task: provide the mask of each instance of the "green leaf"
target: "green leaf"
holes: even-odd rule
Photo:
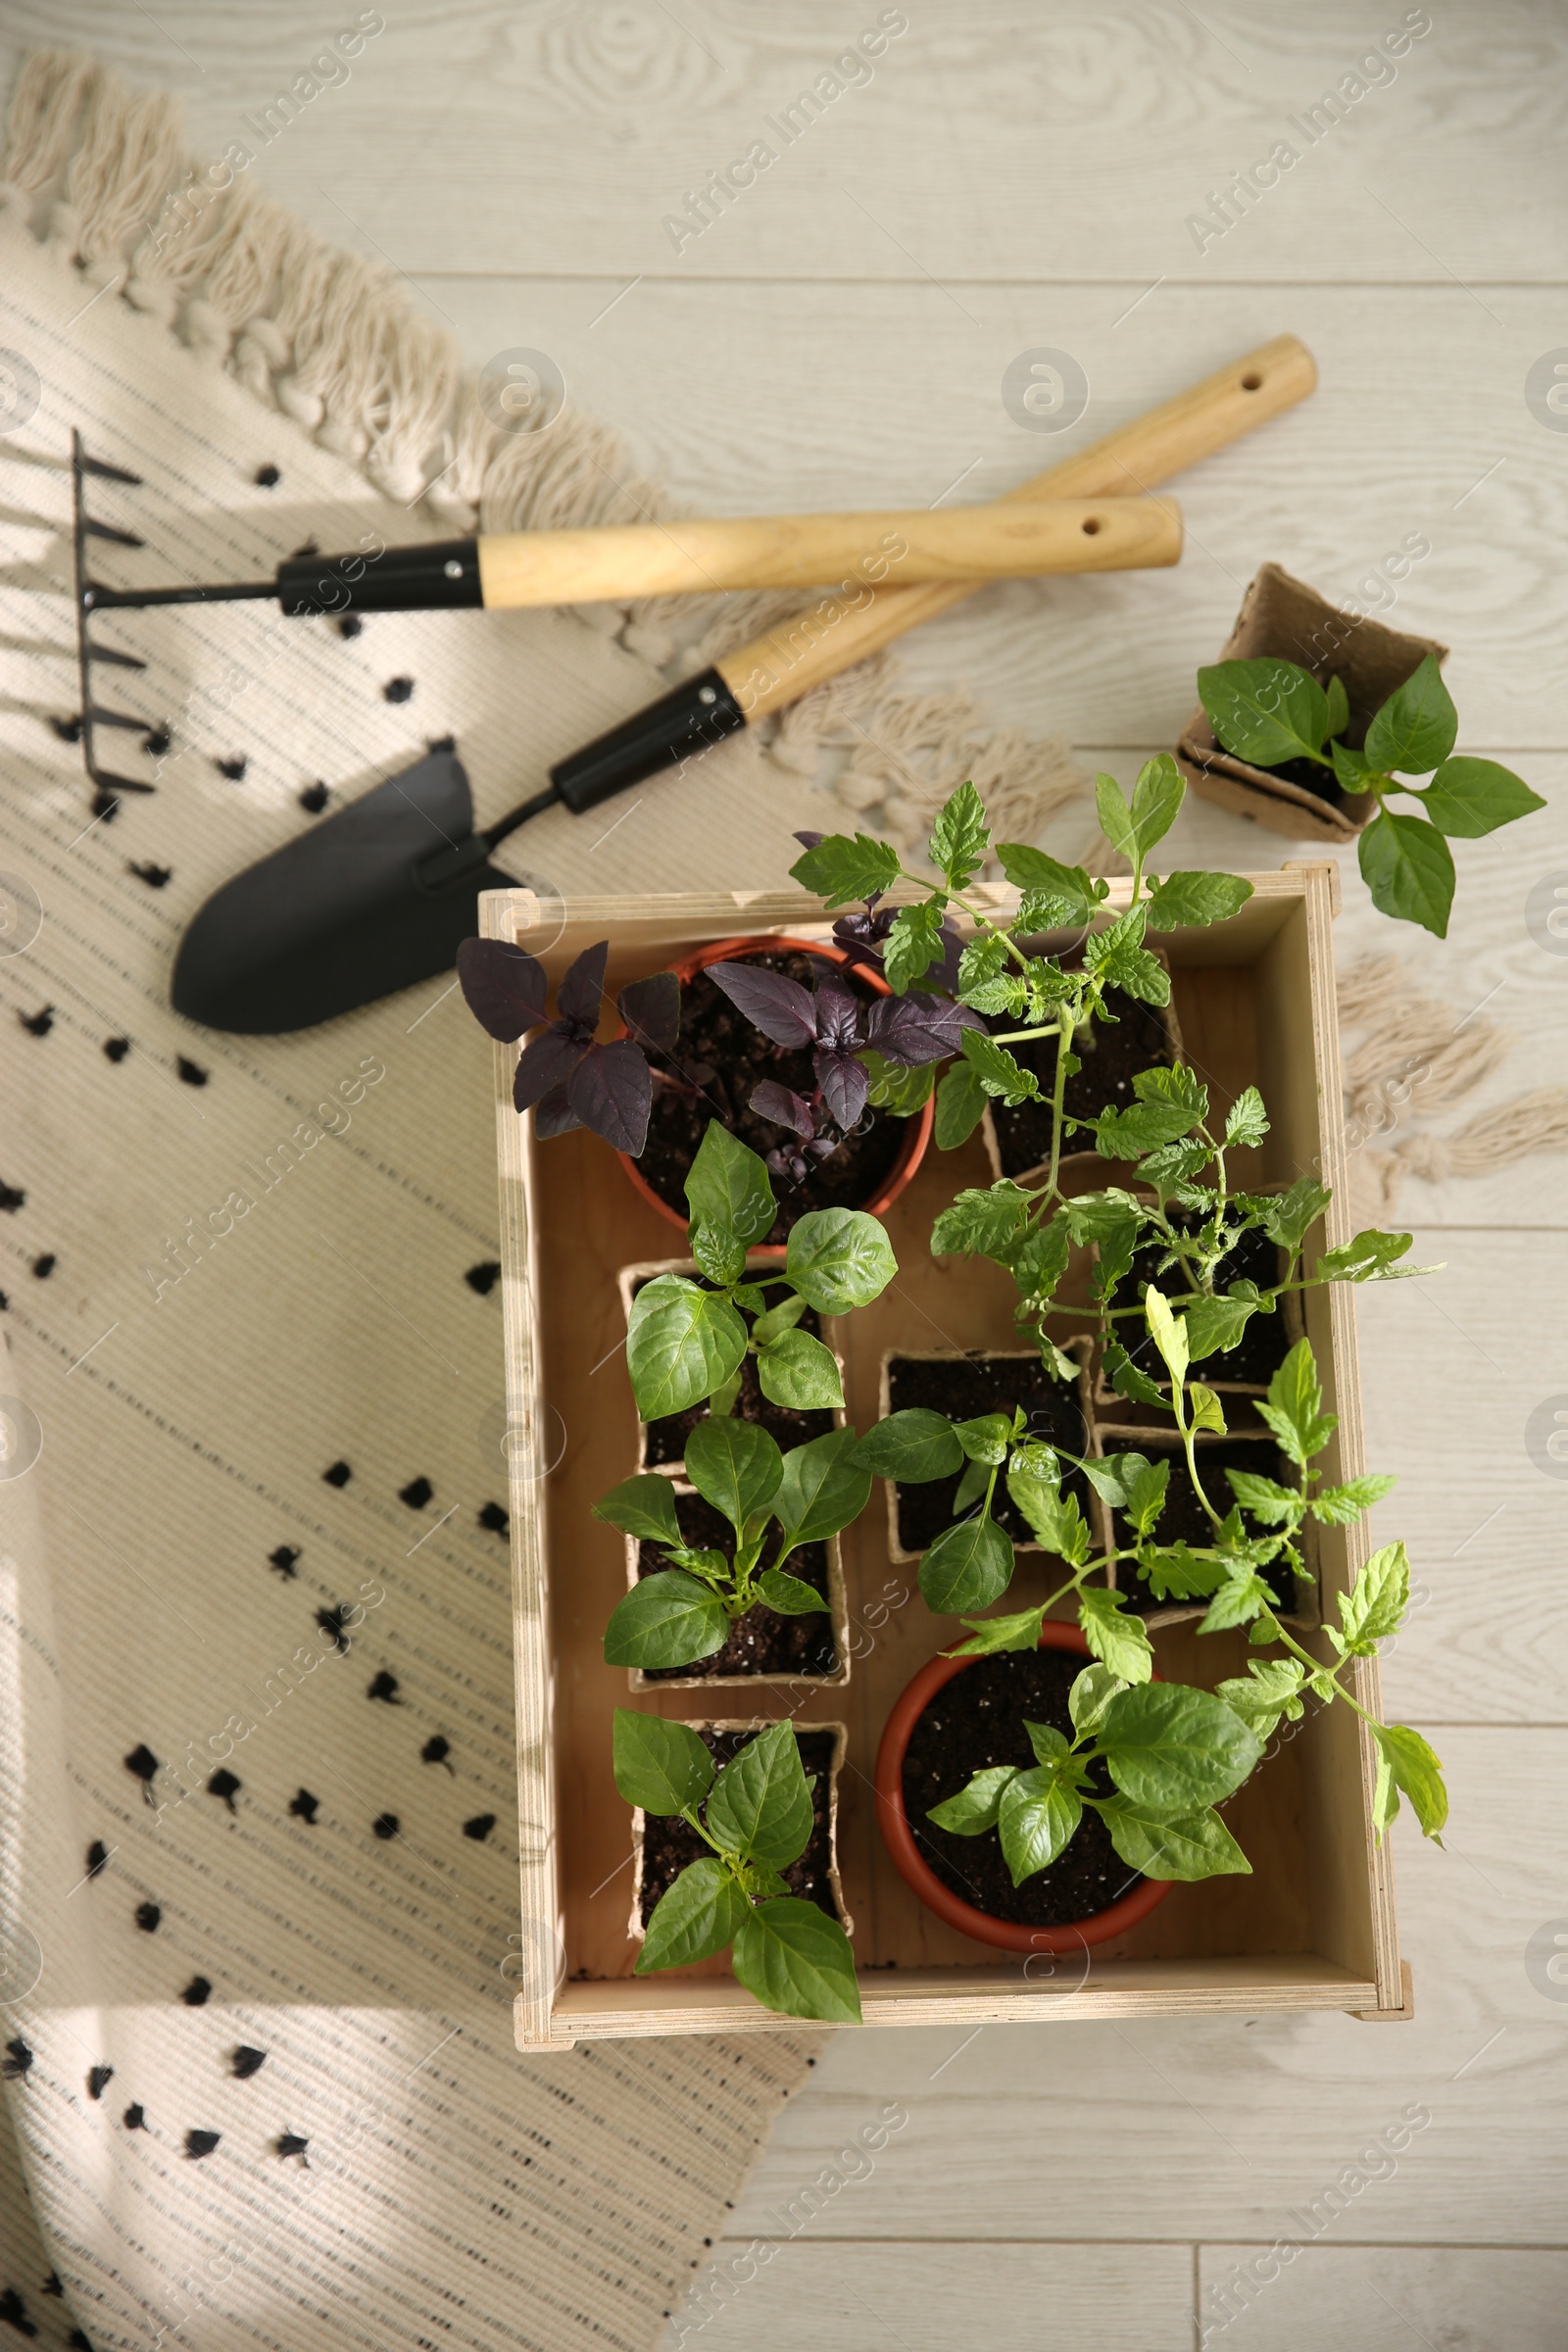
[[[1319,756],[1330,729],[1328,697],[1309,672],[1287,661],[1270,659],[1225,662],[1199,669],[1197,680],[1200,701],[1221,748],[1250,764],[1273,768],[1295,758]]]
[[[1216,1352],[1229,1351],[1238,1345],[1256,1307],[1254,1299],[1224,1297],[1200,1297],[1188,1307],[1183,1319],[1191,1361],[1200,1362]]]
[[[875,1217],[863,1211],[835,1207],[809,1212],[797,1221],[789,1237],[785,1272],[800,1294],[820,1312],[836,1316],[876,1299],[899,1269],[885,1230]]]
[[[917,1579],[922,1594],[933,1613],[961,1615],[980,1610],[999,1598],[1010,1583],[1014,1564],[1013,1544],[1006,1532],[988,1516],[976,1515],[944,1529],[921,1558]]]
[[[1175,1317],[1167,1299],[1151,1284],[1145,1290],[1144,1304],[1147,1327],[1174,1382],[1179,1385],[1185,1379],[1190,1359],[1188,1337],[1184,1324]]]
[[[617,1790],[626,1801],[655,1816],[677,1816],[702,1801],[714,1778],[714,1761],[705,1741],[688,1725],[626,1709],[615,1709],[612,1727],[612,1769]]]
[[[1111,1341],[1104,1346],[1102,1357],[1102,1368],[1115,1393],[1132,1402],[1159,1406],[1167,1402],[1160,1388],[1135,1364],[1121,1342]]]
[[[1227,1426],[1221,1401],[1213,1390],[1200,1383],[1190,1383],[1188,1391],[1189,1426],[1196,1432],[1208,1432],[1218,1435],[1225,1435]]]
[[[768,1568],[758,1578],[756,1590],[760,1597],[766,1605],[782,1615],[807,1615],[825,1612],[828,1604],[820,1592],[805,1581],[777,1568]]]
[[[664,1668],[693,1663],[721,1649],[731,1623],[721,1598],[690,1574],[672,1569],[642,1578],[613,1609],[603,1640],[606,1664],[645,1669]]]
[[[1316,1262],[1316,1273],[1319,1280],[1364,1281],[1383,1277],[1394,1264],[1407,1254],[1412,1245],[1410,1234],[1391,1234],[1378,1229],[1367,1229],[1354,1236],[1351,1242],[1320,1255]]]
[[[1409,1800],[1424,1835],[1441,1842],[1441,1832],[1447,1820],[1448,1802],[1440,1760],[1424,1738],[1408,1726],[1397,1725],[1373,1725],[1373,1730],[1392,1788],[1383,1797],[1379,1830],[1387,1827],[1398,1810],[1398,1797],[1392,1792],[1396,1788]]]
[[[971,1629],[969,1639],[956,1644],[946,1655],[968,1656],[1038,1649],[1045,1611],[1042,1607],[984,1619],[966,1618],[961,1621]]]
[[[1136,858],[1137,849],[1131,808],[1116,778],[1102,770],[1095,778],[1096,807],[1101,829],[1111,846],[1131,860]]]
[[[1296,1519],[1302,1498],[1298,1491],[1294,1491],[1265,1476],[1227,1467],[1225,1474],[1237,1501],[1253,1517],[1265,1525],[1282,1524]]]
[[[1009,1250],[1027,1230],[1031,1196],[1006,1179],[987,1189],[966,1189],[937,1217],[931,1232],[931,1254],[938,1256],[961,1253],[980,1254],[1006,1262]]]
[[[1140,1575],[1146,1580],[1154,1598],[1159,1600],[1207,1598],[1224,1580],[1225,1572],[1221,1563],[1193,1550],[1183,1540],[1167,1547],[1140,1552],[1138,1564]]]
[[[729,1227],[698,1219],[689,1224],[688,1247],[700,1272],[710,1282],[725,1288],[738,1283],[745,1272],[746,1246]]]
[[[1183,1109],[1189,1128],[1201,1122],[1207,1117],[1209,1102],[1207,1089],[1186,1064],[1160,1065],[1138,1072],[1133,1079],[1134,1095],[1140,1102],[1171,1103]]]
[[[1012,1415],[992,1412],[956,1424],[954,1431],[968,1461],[990,1467],[1000,1465],[1005,1457],[1013,1432]]]
[[[1545,802],[1511,771],[1492,760],[1462,756],[1444,760],[1429,786],[1418,794],[1428,818],[1446,837],[1480,838],[1545,806]]]
[[[757,1315],[751,1326],[751,1343],[760,1350],[783,1334],[793,1329],[808,1310],[807,1301],[796,1294],[784,1298],[773,1306]]]
[[[858,1057],[866,1070],[869,1081],[868,1101],[873,1107],[888,1109],[896,1117],[909,1117],[922,1108],[936,1088],[939,1064],[933,1061],[912,1068],[889,1063],[874,1048],[859,1049]]]
[[[1011,1104],[1036,1098],[1040,1093],[1039,1081],[1034,1073],[1023,1068],[1005,1048],[999,1046],[987,1032],[967,1027],[960,1032],[960,1048],[964,1059],[987,1095],[1002,1098]]]
[[[766,1512],[779,1489],[783,1472],[783,1454],[770,1433],[755,1424],[735,1419],[709,1417],[699,1422],[688,1435],[685,1449],[686,1476],[705,1499],[723,1514],[742,1536]]]
[[[769,1868],[781,1870],[800,1857],[810,1839],[813,1819],[810,1787],[802,1764],[798,1741],[791,1724],[775,1723],[752,1739],[718,1774],[707,1805],[708,1831],[722,1846]]]
[[[1391,1492],[1397,1482],[1392,1475],[1367,1473],[1338,1486],[1320,1489],[1311,1496],[1309,1506],[1311,1517],[1323,1523],[1337,1525],[1349,1525]]]
[[[1024,1728],[1037,1761],[1041,1766],[1053,1766],[1070,1753],[1070,1743],[1061,1732],[1051,1726],[1031,1722],[1025,1719]]]
[[[1248,1086],[1236,1100],[1227,1115],[1224,1140],[1226,1148],[1245,1148],[1257,1145],[1270,1130],[1262,1097],[1255,1087]]]
[[[1253,894],[1253,885],[1239,876],[1179,868],[1154,884],[1149,899],[1149,927],[1157,933],[1184,927],[1205,927],[1231,917]]]
[[[963,1452],[950,1418],[928,1408],[908,1408],[893,1413],[876,1425],[858,1443],[853,1459],[869,1473],[906,1484],[921,1484],[956,1473],[962,1467]]]
[[[990,1467],[981,1461],[970,1459],[966,1461],[954,1495],[951,1516],[955,1518],[961,1517],[986,1495],[991,1482]]]
[[[811,1902],[796,1897],[777,1897],[755,1907],[734,1937],[732,1967],[735,1978],[768,2009],[832,2024],[859,2024],[861,2013],[852,1949],[842,1927]]]
[[[944,1074],[936,1089],[935,1142],[941,1152],[956,1149],[968,1139],[980,1122],[985,1109],[987,1098],[976,1071],[963,1059],[952,1063]]]
[[[1375,769],[1388,773],[1428,774],[1450,757],[1457,734],[1457,711],[1440,673],[1436,657],[1428,653],[1414,671],[1378,710],[1368,726],[1364,749],[1366,759]]]
[[[945,954],[941,906],[929,901],[901,909],[884,946],[883,974],[895,995],[906,994],[913,981],[919,980]]]
[[[929,840],[929,861],[943,873],[951,889],[960,892],[983,864],[991,839],[984,807],[972,782],[964,782],[952,794],[935,820]]]
[[[762,1394],[773,1404],[804,1411],[840,1407],[845,1403],[839,1366],[831,1349],[810,1334],[789,1329],[758,1350],[758,1375]]]
[[[951,1833],[966,1837],[979,1835],[996,1827],[1002,1797],[1008,1785],[1022,1768],[1009,1765],[983,1768],[975,1773],[965,1788],[928,1810],[927,1818]]]
[[[1128,1517],[1139,1537],[1146,1537],[1152,1533],[1161,1515],[1166,1497],[1171,1465],[1168,1458],[1143,1463],[1136,1454],[1124,1458],[1137,1465],[1125,1482],[1125,1506]]]
[[[1094,883],[1082,867],[1067,867],[1042,851],[1028,845],[999,844],[995,853],[1006,879],[1037,902],[1033,911],[1033,923],[1041,928],[1083,928],[1090,920],[1097,903]]]
[[[776,1217],[776,1204],[765,1161],[715,1120],[710,1120],[684,1185],[693,1221],[726,1230],[748,1245],[763,1242]]]
[[[1188,1812],[1220,1802],[1246,1780],[1261,1756],[1261,1743],[1254,1732],[1232,1710],[1212,1694],[1176,1684],[1144,1682],[1116,1696],[1107,1707],[1099,1746],[1118,1789],[1140,1806]]]
[[[1099,1807],[1120,1860],[1152,1880],[1193,1882],[1223,1874],[1250,1874],[1250,1865],[1216,1811],[1206,1809],[1174,1815],[1144,1809],[1124,1797],[1103,1800]]]
[[[1363,1564],[1348,1593],[1341,1592],[1337,1597],[1345,1648],[1352,1654],[1371,1655],[1380,1642],[1397,1631],[1409,1598],[1409,1569],[1404,1544],[1398,1541],[1374,1552]]]
[[[740,1314],[728,1300],[678,1275],[660,1275],[636,1292],[628,1321],[627,1363],[638,1414],[650,1422],[686,1410],[710,1396],[738,1370],[747,1351],[747,1328]]]
[[[1386,788],[1393,780],[1382,776],[1361,751],[1355,750],[1336,740],[1328,746],[1335,776],[1343,791],[1357,797],[1374,788],[1374,780],[1380,781]]]
[[[1126,1613],[1123,1606],[1126,1596],[1094,1587],[1078,1593],[1079,1622],[1091,1651],[1117,1679],[1129,1686],[1149,1684],[1152,1669],[1152,1653],[1149,1636],[1141,1618]]]
[[[670,1968],[689,1966],[719,1953],[740,1933],[752,1909],[734,1878],[716,1856],[705,1856],[690,1864],[666,1890],[653,1912],[633,1972],[647,1974]]]
[[[790,869],[791,877],[823,899],[828,909],[855,901],[868,899],[890,889],[900,876],[899,853],[888,844],[876,842],[861,832],[852,839],[844,835],[829,835],[816,847],[807,850]]]
[[[1138,851],[1144,856],[1170,830],[1185,799],[1186,783],[1175,759],[1170,753],[1160,753],[1146,762],[1136,781],[1131,803],[1131,827]]]
[[[1267,1740],[1282,1718],[1298,1721],[1304,1712],[1299,1692],[1306,1671],[1297,1660],[1267,1660],[1250,1659],[1248,1676],[1222,1681],[1215,1694],[1250,1725],[1260,1739]]]
[[[1209,1607],[1199,1627],[1200,1633],[1206,1634],[1229,1630],[1250,1623],[1273,1605],[1273,1596],[1267,1585],[1250,1567],[1233,1568],[1217,1587]]]
[[[1168,1102],[1149,1101],[1135,1102],[1124,1111],[1113,1108],[1102,1110],[1093,1122],[1099,1153],[1110,1159],[1134,1160],[1156,1148],[1186,1135],[1194,1120],[1184,1104]]]
[[[1007,1493],[1042,1546],[1075,1568],[1084,1565],[1090,1556],[1090,1535],[1075,1496],[1062,1497],[1054,1479],[1045,1479],[1021,1464],[1008,1470],[1006,1481]]]
[[[1388,915],[1416,922],[1439,938],[1445,938],[1456,881],[1451,854],[1437,827],[1423,819],[1395,814],[1385,808],[1358,835],[1358,862],[1376,907]]]
[[[1003,1852],[1016,1886],[1056,1860],[1077,1831],[1082,1815],[1082,1798],[1051,1769],[1037,1768],[1016,1773],[1003,1793],[999,1809],[998,1825]]]
[[[1337,737],[1343,734],[1348,722],[1349,713],[1348,693],[1343,678],[1336,672],[1328,681],[1326,689],[1327,714],[1327,732],[1330,737]]]
[[[856,1458],[859,1442],[853,1426],[831,1431],[784,1454],[782,1481],[772,1508],[787,1534],[787,1547],[824,1540],[849,1525],[864,1508],[870,1494],[871,1475]]]
[[[1068,1264],[1068,1238],[1064,1220],[1055,1216],[1047,1226],[1031,1228],[1004,1258],[1023,1297],[1041,1301],[1050,1298]],[[1078,1369],[1056,1351],[1055,1376],[1068,1381],[1075,1378]],[[1042,1338],[1043,1356],[1049,1368],[1053,1362],[1052,1347]]]
[[[1293,1184],[1287,1192],[1270,1200],[1264,1210],[1264,1229],[1279,1246],[1293,1251],[1298,1249],[1308,1229],[1325,1210],[1331,1198],[1331,1190],[1313,1178],[1303,1177]]]
[[[1338,1425],[1337,1416],[1323,1414],[1320,1383],[1310,1342],[1302,1338],[1291,1349],[1271,1380],[1267,1400],[1257,1407],[1291,1461],[1303,1468],[1322,1449]]]
[[[1096,1662],[1082,1670],[1073,1682],[1069,1693],[1069,1711],[1075,1732],[1082,1738],[1092,1737],[1099,1729],[1109,1700],[1128,1686],[1105,1665]]]
[[[1083,1465],[1084,1473],[1096,1493],[1113,1507],[1121,1507],[1126,1501],[1128,1482],[1149,1467],[1147,1457],[1132,1451],[1121,1451],[1107,1455],[1088,1458]]]
[[[593,1515],[639,1539],[664,1544],[681,1545],[683,1539],[678,1523],[673,1490],[668,1479],[652,1475],[640,1475],[619,1483],[593,1506]]]

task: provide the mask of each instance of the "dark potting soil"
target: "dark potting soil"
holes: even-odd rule
[[[1265,1388],[1287,1353],[1292,1341],[1278,1305],[1272,1314],[1259,1312],[1250,1317],[1236,1348],[1205,1357],[1195,1369],[1195,1377],[1208,1385],[1239,1383]],[[1222,1294],[1232,1283],[1249,1278],[1263,1290],[1281,1280],[1282,1254],[1266,1233],[1254,1228],[1244,1234],[1214,1271],[1214,1288]],[[1138,1303],[1152,1282],[1169,1297],[1179,1295],[1186,1285],[1178,1267],[1167,1267],[1162,1276],[1156,1270],[1165,1251],[1157,1246],[1137,1252],[1130,1272],[1119,1282],[1111,1303],[1122,1306]],[[1167,1376],[1152,1337],[1136,1318],[1126,1317],[1117,1325],[1118,1335],[1139,1367],[1163,1384]]]
[[[1054,1927],[1077,1922],[1104,1909],[1143,1883],[1116,1855],[1101,1816],[1086,1805],[1080,1827],[1058,1860],[1015,1888],[995,1831],[969,1838],[943,1830],[927,1818],[929,1807],[958,1792],[978,1769],[1011,1763],[1032,1767],[1036,1760],[1023,1725],[1028,1720],[1052,1727],[1073,1739],[1067,1693],[1088,1658],[1045,1649],[983,1657],[961,1671],[936,1694],[914,1727],[903,1765],[903,1793],[907,1819],[921,1856],[952,1893],[994,1918],[1028,1926]],[[1111,1794],[1109,1779],[1096,1779],[1097,1793]]]
[[[828,1555],[825,1543],[805,1544],[790,1555],[785,1570],[824,1594],[824,1614],[782,1616],[760,1602],[734,1624],[722,1648],[708,1658],[666,1669],[644,1669],[650,1680],[776,1673],[820,1676],[835,1672],[839,1661],[827,1604]],[[712,1548],[733,1556],[735,1534],[728,1521],[697,1494],[676,1494],[676,1517],[689,1548]],[[644,1541],[638,1547],[638,1578],[671,1567],[668,1555],[658,1545]],[[773,1536],[763,1552],[763,1565],[770,1564],[777,1539]]]
[[[804,1768],[811,1782],[812,1833],[804,1853],[781,1873],[794,1894],[813,1902],[831,1917],[841,1917],[830,1881],[831,1848],[829,1829],[830,1772],[835,1736],[830,1732],[806,1730],[796,1734]],[[645,1817],[641,1889],[641,1916],[645,1927],[662,1894],[689,1864],[712,1851],[679,1817]],[[754,1735],[749,1732],[719,1732],[693,1726],[714,1756],[719,1774]]]
[[[685,1218],[684,1182],[710,1121],[715,1119],[760,1155],[791,1142],[791,1132],[750,1110],[750,1097],[762,1080],[776,1081],[809,1101],[816,1088],[810,1051],[780,1049],[753,1026],[705,970],[682,985],[679,1040],[672,1060],[684,1079],[706,1070],[689,1094],[656,1081],[646,1147],[635,1165],[659,1197]],[[765,1242],[782,1243],[802,1214],[832,1206],[861,1208],[876,1197],[890,1175],[906,1138],[906,1121],[874,1109],[828,1158],[808,1161],[804,1181],[773,1173],[779,1215]],[[758,950],[732,959],[785,974],[808,988],[838,966],[800,952]],[[857,996],[869,1004],[877,994],[862,977],[849,970],[842,975]]]
[[[962,1359],[893,1358],[889,1367],[890,1411],[924,1406],[960,1421],[1022,1407],[1028,1415],[1028,1434],[1082,1456],[1087,1452],[1087,1436],[1077,1386],[1054,1381],[1037,1355],[1013,1357],[978,1354]],[[953,1518],[958,1476],[918,1485],[897,1486],[899,1542],[909,1552],[924,1551]],[[992,1515],[1018,1544],[1037,1540],[1006,1493],[1004,1471],[999,1475]],[[1069,1468],[1062,1482],[1063,1494],[1075,1494],[1087,1516],[1087,1484],[1081,1471]]]
[[[1132,1080],[1139,1071],[1172,1061],[1165,1012],[1110,987],[1103,1000],[1113,1021],[1096,1020],[1074,1037],[1073,1052],[1083,1066],[1065,1082],[1063,1104],[1066,1116],[1090,1120],[1104,1108],[1126,1109],[1135,1099]],[[1008,1046],[1007,1051],[1040,1080],[1041,1098],[1011,1107],[994,1099],[990,1105],[1004,1175],[1016,1178],[1050,1160],[1052,1133],[1051,1099],[1054,1088],[1057,1040],[1050,1038]],[[1064,1136],[1063,1152],[1095,1148],[1093,1136]],[[994,1033],[1020,1026],[1013,1015],[995,1015],[987,1021]]]
[[[1281,778],[1306,791],[1333,808],[1344,808],[1351,796],[1347,795],[1332,770],[1322,767],[1303,758],[1297,758],[1266,768],[1255,762],[1246,763],[1258,766],[1260,773]]]
[[[1198,1440],[1197,1452],[1205,1493],[1223,1516],[1235,1499],[1223,1471],[1228,1467],[1265,1477],[1294,1488],[1298,1478],[1271,1437],[1230,1436]],[[1164,1507],[1154,1532],[1161,1547],[1183,1541],[1196,1549],[1208,1547],[1213,1531],[1195,1492],[1180,1447],[1140,1435],[1115,1441],[1115,1449],[1142,1451],[1149,1459],[1169,1458],[1171,1466]],[[1307,1606],[1312,1588],[1293,1575],[1287,1563],[1274,1561],[1259,1571],[1280,1608],[1293,1611]],[[1156,1600],[1130,1561],[1117,1564],[1122,1589],[1130,1593],[1129,1605],[1138,1613],[1180,1603]],[[1118,1545],[1135,1541],[1130,1526],[1120,1511],[1111,1513]]]
[[[834,1425],[831,1409],[803,1410],[777,1405],[763,1396],[759,1380],[756,1355],[748,1354],[743,1363],[740,1395],[732,1416],[764,1428],[785,1451],[829,1432]],[[710,1413],[707,1399],[679,1414],[662,1417],[645,1426],[642,1468],[648,1469],[682,1461],[691,1430]],[[821,1324],[815,1310],[808,1308],[795,1327],[820,1340]],[[755,1317],[740,1309],[749,1330]],[[696,1276],[702,1288],[713,1287]]]

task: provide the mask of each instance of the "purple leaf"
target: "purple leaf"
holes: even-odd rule
[[[617,1006],[634,1039],[647,1050],[670,1052],[678,1039],[680,1008],[680,985],[673,972],[662,972],[628,985],[618,996]]]
[[[610,1143],[613,1149],[637,1156],[646,1143],[652,1096],[650,1070],[639,1046],[626,1039],[589,1048],[566,1084],[569,1106],[579,1120]]]
[[[731,961],[718,961],[707,967],[710,976],[751,1023],[774,1043],[790,1049],[814,1044],[817,1034],[815,1002],[810,992],[789,977],[765,969]]]
[[[557,997],[558,1016],[584,1028],[591,1034],[599,1022],[604,993],[603,985],[609,943],[604,941],[585,950],[575,960],[560,984]]]
[[[866,1108],[870,1079],[862,1064],[848,1054],[837,1054],[820,1048],[813,1057],[813,1066],[824,1101],[838,1127],[847,1131],[857,1123]]]
[[[860,1002],[841,979],[827,978],[818,985],[815,994],[817,1037],[823,1047],[836,1052],[845,1052],[863,1040],[863,1011]]]
[[[761,1118],[791,1128],[800,1136],[809,1139],[814,1133],[814,1116],[811,1106],[798,1094],[775,1081],[763,1081],[754,1090],[748,1106]]]
[[[544,970],[535,957],[512,945],[496,940],[470,938],[459,943],[456,967],[466,1004],[487,1033],[497,1040],[510,1043],[546,1018],[547,992]]]
[[[821,831],[796,831],[794,838],[808,850],[817,849],[826,837]]]
[[[552,1088],[541,1098],[534,1109],[535,1135],[542,1141],[579,1128],[583,1123],[568,1102],[566,1087],[563,1084]]]
[[[912,993],[905,997],[879,999],[869,1011],[868,1042],[891,1062],[912,1068],[958,1052],[961,1027],[970,1025],[963,1017],[970,1009],[940,996]]]
[[[519,1112],[540,1102],[553,1087],[564,1086],[581,1058],[589,1049],[588,1042],[570,1035],[557,1022],[530,1043],[520,1055],[514,1076],[514,1102]]]

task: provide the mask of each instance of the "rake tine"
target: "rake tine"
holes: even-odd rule
[[[151,722],[143,718],[112,711],[98,707],[92,707],[85,713],[87,720],[94,725],[105,725],[144,733],[150,730]]]
[[[140,548],[147,543],[137,535],[96,519],[83,516],[83,531],[88,535],[108,540],[114,543],[132,548]]]
[[[89,457],[78,449],[75,461],[82,472],[133,486],[141,486],[143,478],[128,470],[107,462]]]
[[[144,661],[127,653],[94,643],[88,646],[88,657],[90,661],[137,670],[145,669],[147,665]]]

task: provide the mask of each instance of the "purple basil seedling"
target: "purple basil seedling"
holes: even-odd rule
[[[657,973],[621,989],[615,1003],[629,1034],[624,1038],[600,1044],[595,1035],[602,1014],[608,941],[583,951],[560,982],[554,1017],[548,1011],[546,975],[537,958],[507,943],[476,938],[464,941],[458,951],[458,974],[468,1007],[491,1037],[508,1044],[535,1029],[518,1059],[513,1097],[518,1112],[534,1107],[536,1134],[547,1139],[585,1126],[635,1158],[645,1143],[653,1095],[648,1053],[669,1054],[678,1039],[680,1004],[679,984],[673,972]]]

